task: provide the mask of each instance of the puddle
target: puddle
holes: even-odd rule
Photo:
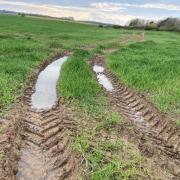
[[[32,108],[39,109],[37,110],[46,109],[51,109],[57,100],[57,96],[56,87],[58,79],[59,79],[61,68],[63,64],[68,58],[68,56],[64,56],[64,57],[57,60],[53,62],[49,65],[39,74],[36,84],[35,89],[35,93],[32,95],[31,100]]]
[[[98,81],[102,86],[103,84],[103,86],[107,91],[112,92],[114,88],[113,87],[109,79],[103,74],[97,74]]]
[[[93,67],[93,71],[97,73],[103,73],[104,71],[104,67],[98,65],[94,65]]]
[[[94,65],[93,67],[93,71],[96,72],[98,81],[100,85],[101,84],[107,91],[112,92],[114,90],[113,86],[111,82],[106,76],[103,72],[104,72],[104,67],[98,65]]]

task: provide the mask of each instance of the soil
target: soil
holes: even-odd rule
[[[0,124],[3,128],[4,132],[0,137],[0,161],[0,179],[4,180],[27,179],[39,180],[78,179],[80,163],[81,158],[72,153],[70,147],[70,135],[69,131],[76,133],[80,125],[76,124],[78,116],[72,106],[61,98],[51,110],[38,112],[32,109],[30,103],[30,97],[34,91],[35,83],[39,73],[50,63],[54,60],[69,53],[63,54],[56,54],[40,65],[36,69],[28,79],[24,92],[24,96],[18,99],[9,113],[0,120]],[[167,118],[169,117],[163,114],[143,95],[136,92],[122,83],[115,75],[110,72],[106,66],[105,61],[103,56],[97,56],[92,59],[91,66],[100,65],[105,68],[104,73],[113,84],[114,90],[110,93],[105,92],[109,100],[109,104],[113,111],[120,113],[124,120],[122,124],[115,127],[117,131],[116,138],[123,138],[137,148],[147,157],[147,166],[154,170],[156,177],[158,175],[164,179],[180,179],[180,129]],[[109,135],[104,132],[101,134]]]
[[[98,65],[103,66],[105,69],[104,73],[112,83],[114,90],[110,93],[106,93],[108,97],[110,105],[115,111],[120,113],[123,117],[126,123],[122,126],[117,127],[119,130],[119,134],[125,134],[131,142],[137,144],[142,153],[147,157],[153,159],[156,163],[158,165],[164,169],[164,171],[168,171],[172,176],[170,177],[173,179],[180,179],[180,129],[170,120],[163,114],[143,95],[136,92],[132,89],[128,87],[124,84],[113,74],[107,68],[105,63],[105,59],[102,54],[93,58],[91,62],[91,66]]]
[[[79,161],[69,148],[69,143],[70,137],[68,131],[76,131],[73,110],[70,105],[67,105],[61,97],[56,105],[51,110],[47,111],[36,112],[36,111],[31,109],[30,98],[34,91],[34,87],[38,74],[52,61],[67,54],[57,54],[53,56],[39,66],[28,79],[28,82],[25,89],[24,96],[18,100],[18,101],[7,115],[0,121],[5,131],[1,137],[0,142],[0,146],[1,154],[4,156],[0,162],[0,179],[4,180],[5,179],[11,180],[16,179],[34,179],[38,180],[49,179],[53,180],[60,179],[77,179],[78,172],[77,172]]]

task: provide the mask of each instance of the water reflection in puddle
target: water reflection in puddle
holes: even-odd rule
[[[36,84],[35,89],[35,93],[32,95],[31,100],[32,108],[39,109],[37,110],[44,109],[51,109],[57,100],[57,96],[56,87],[58,79],[60,74],[61,68],[63,64],[68,58],[68,56],[64,56],[64,57],[57,60],[53,62],[49,65],[39,74]]]
[[[103,73],[104,71],[104,67],[98,65],[94,65],[93,67],[93,71],[97,73]]]
[[[103,72],[104,72],[104,67],[98,65],[94,65],[93,67],[93,71],[96,72],[98,81],[100,85],[101,84],[107,91],[112,92],[114,88],[113,87],[112,83],[110,81]]]

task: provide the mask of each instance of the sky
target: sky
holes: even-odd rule
[[[73,17],[77,20],[90,21],[94,21],[115,24],[123,25],[128,23],[131,19],[138,18],[142,18],[146,19],[155,20],[163,19],[167,17],[180,17],[180,0],[0,0],[0,10],[8,10],[20,12],[41,14],[50,16],[59,17]]]

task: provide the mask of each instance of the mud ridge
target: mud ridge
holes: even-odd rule
[[[152,154],[152,151],[157,151],[167,157],[167,162],[170,162],[171,165],[166,165],[175,177],[180,177],[180,129],[174,125],[161,113],[160,113],[158,109],[142,95],[136,92],[122,83],[121,84],[120,80],[107,69],[105,63],[103,55],[95,57],[92,61],[90,66],[99,65],[105,68],[104,74],[109,78],[114,88],[114,90],[110,93],[105,92],[109,98],[111,104],[115,110],[122,114],[124,118],[132,124],[135,129],[134,135],[140,140],[140,146],[143,150],[143,144],[149,144],[151,152],[145,152],[148,154]]]
[[[21,135],[22,139],[22,143],[20,153],[20,160],[18,164],[18,172],[15,179],[34,179],[41,180],[48,179],[52,180],[57,179],[68,179],[75,178],[75,175],[73,173],[76,167],[75,165],[75,161],[68,147],[69,139],[67,134],[67,130],[71,130],[76,129],[73,123],[73,118],[66,109],[66,107],[60,102],[58,107],[53,110],[45,112],[29,112],[27,108],[28,113],[23,117],[22,122],[23,130]]]
[[[63,54],[58,54],[50,58],[39,66],[32,74],[28,79],[28,82],[26,86],[24,96],[18,100],[17,106],[12,109],[10,113],[12,118],[13,109],[16,109],[15,113],[13,113],[14,118],[13,125],[11,122],[11,126],[7,127],[6,139],[10,139],[8,141],[7,147],[3,149],[5,156],[5,164],[2,168],[2,175],[0,175],[0,179],[17,179],[21,180],[30,179],[42,180],[71,179],[77,179],[77,169],[78,161],[70,150],[69,145],[70,138],[67,131],[75,131],[76,127],[74,120],[73,111],[71,107],[65,103],[61,97],[56,105],[50,110],[38,112],[32,109],[31,108],[31,96],[34,91],[35,83],[39,73],[52,61],[67,54],[67,53]],[[8,137],[8,131],[11,131],[10,135]]]

